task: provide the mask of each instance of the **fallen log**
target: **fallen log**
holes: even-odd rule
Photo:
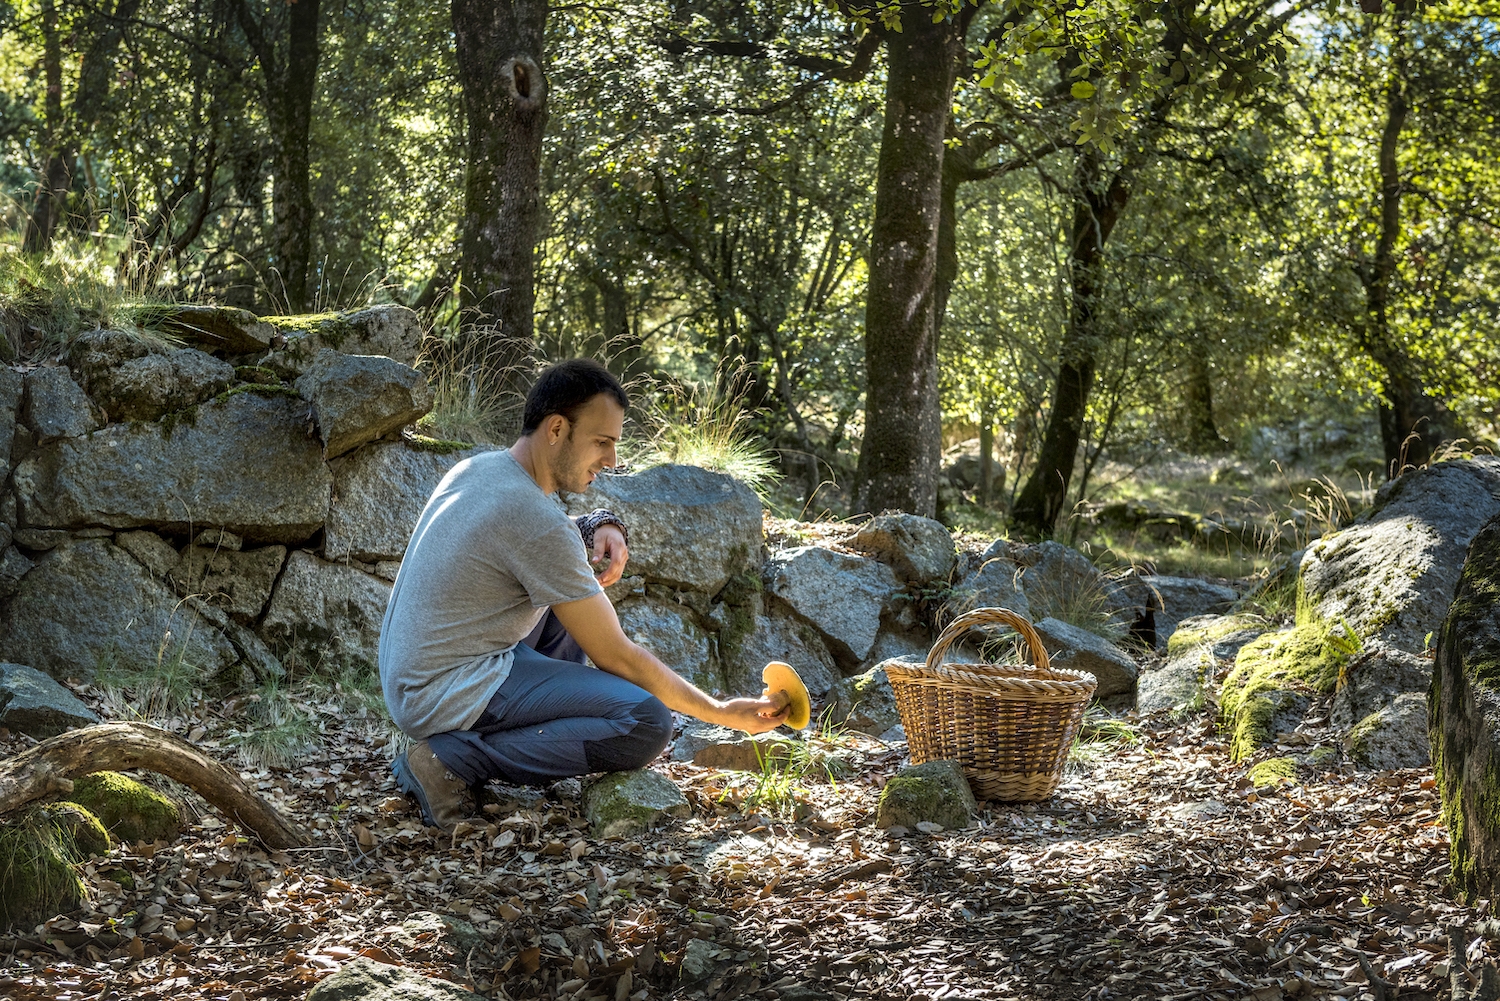
[[[133,722],[112,722],[74,730],[46,740],[14,757],[0,761],[0,816],[9,813],[37,800],[73,791],[73,779],[96,772],[143,769],[163,774],[193,789],[221,813],[241,825],[269,848],[278,849],[307,846],[309,834],[251,789],[240,776],[185,741],[155,727]]]

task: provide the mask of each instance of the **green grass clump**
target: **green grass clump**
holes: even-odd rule
[[[8,818],[0,827],[0,927],[11,927],[27,932],[39,922],[74,909],[82,903],[86,890],[76,866],[91,854],[101,854],[108,850],[109,838],[99,821],[83,808],[70,803],[51,803],[30,807]]]
[[[420,434],[407,434],[405,440],[407,445],[418,450],[442,454],[448,454],[469,449],[475,447],[475,443],[470,441],[450,440],[439,439]]]
[[[160,329],[170,313],[170,296],[153,286],[117,279],[114,268],[104,262],[105,251],[96,245],[60,238],[47,254],[0,253],[0,311],[19,319],[20,324],[0,323],[0,358],[11,360],[58,352],[79,333],[95,329],[112,329],[134,334],[169,347],[179,344]]]
[[[118,715],[146,720],[182,715],[202,700],[201,684],[204,670],[188,658],[188,643],[184,640],[176,643],[169,632],[162,640],[155,663],[132,663],[123,661],[112,651],[101,655],[97,661],[94,683]]]
[[[280,680],[269,677],[251,699],[246,716],[226,740],[230,747],[234,747],[241,762],[249,768],[287,768],[316,742],[319,732],[315,721],[307,710],[293,701]]]
[[[773,456],[751,430],[752,412],[744,408],[743,401],[727,395],[712,382],[702,388],[670,390],[658,397],[652,417],[653,428],[641,446],[637,464],[643,468],[667,464],[691,465],[732,476],[764,496],[780,477]]]
[[[1248,770],[1247,776],[1255,789],[1277,785],[1295,780],[1297,772],[1297,763],[1293,757],[1276,757],[1257,763]]]

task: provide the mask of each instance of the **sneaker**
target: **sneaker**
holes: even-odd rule
[[[467,784],[452,774],[432,751],[429,742],[424,739],[417,742],[393,761],[392,766],[399,787],[418,801],[425,824],[451,832],[458,823],[473,813],[473,798]]]

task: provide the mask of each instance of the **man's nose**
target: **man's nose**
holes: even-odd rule
[[[617,451],[615,443],[611,442],[607,448],[606,458],[608,467],[613,468],[618,466]]]

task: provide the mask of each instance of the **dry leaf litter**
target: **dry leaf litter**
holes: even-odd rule
[[[1456,964],[1443,928],[1474,925],[1488,905],[1460,906],[1445,887],[1447,841],[1430,772],[1357,773],[1342,764],[1278,788],[1254,790],[1207,717],[1147,720],[1137,742],[1094,746],[1074,759],[1056,796],[1041,805],[985,804],[969,829],[885,833],[871,826],[880,787],[903,762],[904,748],[855,735],[838,739],[835,751],[851,768],[841,780],[804,780],[772,807],[753,805],[754,776],[661,761],[655,766],[684,789],[694,815],[632,838],[594,839],[578,809],[576,784],[565,781],[547,792],[491,787],[482,812],[451,837],[426,827],[390,779],[388,738],[378,724],[336,717],[324,706],[322,750],[291,767],[247,772],[259,792],[315,833],[312,848],[267,852],[198,801],[197,818],[176,841],[119,846],[84,867],[91,896],[83,910],[0,940],[0,996],[25,1001],[296,998],[358,955],[397,965],[497,998],[646,999],[650,998],[1113,999],[1449,998],[1449,983],[1493,949],[1480,938]],[[230,725],[209,708],[163,725],[237,765],[224,739]],[[0,753],[13,754],[33,742],[6,734]]]

